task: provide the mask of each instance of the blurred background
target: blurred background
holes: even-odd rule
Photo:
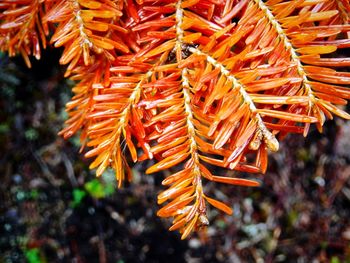
[[[182,242],[178,233],[168,231],[170,221],[157,218],[156,213],[157,209],[156,196],[162,189],[161,184],[164,174],[145,175],[144,170],[150,163],[141,163],[133,167],[134,182],[117,190],[113,171],[108,171],[98,180],[88,168],[89,161],[79,154],[79,138],[75,137],[66,142],[57,135],[67,117],[63,107],[71,96],[72,82],[63,78],[64,69],[58,65],[59,50],[46,50],[41,61],[33,61],[33,69],[27,69],[21,58],[9,58],[0,52],[0,263],[27,262],[31,263],[50,262],[111,262],[115,263],[138,262],[327,262],[335,263],[350,262],[350,123],[337,118],[326,123],[323,135],[312,129],[307,141],[300,135],[289,136],[283,141],[280,151],[269,157],[269,166],[266,175],[256,175],[263,183],[261,188],[247,188],[207,183],[207,192],[233,207],[234,215],[227,216],[214,209],[209,210],[210,225],[205,232],[194,235]]]

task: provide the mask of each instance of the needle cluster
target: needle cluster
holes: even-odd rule
[[[268,151],[278,151],[280,139],[291,133],[307,135],[312,122],[320,132],[326,119],[332,119],[334,114],[350,120],[350,115],[342,109],[350,97],[350,73],[343,69],[350,66],[350,58],[343,55],[350,46],[350,5],[348,0],[96,0],[3,0],[0,4],[0,50],[8,52],[10,56],[20,53],[30,67],[30,54],[40,59],[40,47],[45,48],[48,35],[53,46],[64,48],[60,63],[67,66],[66,76],[76,81],[71,101],[65,106],[70,117],[60,134],[67,138],[80,131],[82,145],[88,147],[85,157],[94,159],[90,166],[99,177],[108,166],[114,169],[120,187],[125,180],[133,179],[126,154],[135,162],[153,158],[156,163],[146,170],[147,175],[167,169],[172,172],[162,183],[168,188],[158,195],[158,204],[165,204],[158,212],[158,216],[174,218],[170,230],[179,230],[183,238],[209,223],[206,214],[208,204],[229,214],[233,212],[229,206],[205,194],[204,183],[210,181],[234,185],[259,186],[257,181],[236,177],[214,175],[211,166],[249,173],[266,173]]]

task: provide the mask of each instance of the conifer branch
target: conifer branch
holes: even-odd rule
[[[115,50],[125,53],[129,52],[128,46],[119,38],[113,38],[110,31],[116,31],[126,33],[127,31],[118,25],[113,24],[122,14],[119,3],[108,0],[90,2],[74,0],[65,1],[61,0],[54,3],[55,4],[45,16],[44,21],[58,24],[54,34],[51,38],[51,42],[56,47],[65,47],[59,63],[65,65],[69,63],[65,77],[68,77],[72,71],[82,60],[85,66],[91,65],[95,59],[95,54],[101,54],[100,59],[107,59],[111,61],[115,60]]]
[[[286,50],[290,52],[291,60],[296,66],[297,67],[297,71],[302,79],[302,84],[305,91],[305,92],[310,99],[308,104],[310,109],[313,107],[314,101],[314,96],[305,71],[296,50],[291,43],[284,30],[277,19],[275,17],[269,9],[267,5],[261,0],[254,0],[255,2],[261,10],[265,13],[265,17],[267,18],[269,22],[277,32],[278,36],[284,45],[286,49]]]
[[[132,180],[128,160],[129,154],[133,162],[154,158],[155,162],[145,173],[153,173],[168,169],[174,169],[161,183],[169,188],[158,194],[158,204],[166,203],[158,212],[159,217],[173,217],[171,230],[179,230],[183,238],[208,224],[207,204],[231,215],[233,210],[227,205],[206,195],[204,191],[205,181],[209,181],[240,186],[259,186],[257,181],[237,177],[214,175],[209,167],[213,166],[248,173],[266,173],[268,160],[266,152],[278,150],[279,140],[292,133],[306,134],[313,122],[321,132],[326,118],[332,119],[334,114],[346,119],[350,117],[342,108],[350,98],[350,73],[340,69],[350,66],[350,58],[340,54],[339,50],[350,48],[350,5],[348,0],[311,1],[307,0],[234,0],[223,1],[201,0],[138,1],[86,0],[3,0],[0,5],[0,50],[8,52],[10,56],[20,52],[30,67],[29,54],[40,58],[40,44],[45,47],[50,24],[53,32],[50,42],[56,47],[65,47],[59,63],[67,65],[66,76],[77,82],[73,90],[74,95],[66,107],[69,118],[60,134],[67,138],[81,131],[82,146],[91,147],[85,156],[95,158],[90,167],[99,177],[109,165],[114,169],[120,187],[124,179]]]
[[[142,93],[142,84],[152,76],[153,72],[150,70],[139,77],[139,81],[133,84],[133,88],[119,87],[117,83],[112,83],[108,93],[98,95],[94,96],[94,100],[101,101],[110,101],[120,97],[120,104],[114,109],[104,109],[104,105],[100,103],[95,106],[98,110],[93,111],[89,114],[88,118],[96,120],[94,124],[89,126],[88,135],[90,140],[86,145],[95,147],[84,155],[89,158],[95,156],[95,160],[90,166],[90,170],[97,167],[96,175],[100,176],[108,166],[112,166],[115,170],[119,188],[125,177],[123,167],[126,166],[127,173],[130,174],[130,171],[123,153],[121,149],[121,141],[123,137],[135,163],[138,159],[136,149],[131,139],[131,128],[128,123],[133,119],[132,113],[140,100]],[[122,69],[119,67],[113,68],[109,69],[113,72],[117,72]],[[148,150],[149,158],[154,157]],[[150,148],[145,144],[146,150]],[[106,130],[106,124],[108,124],[108,129]],[[103,139],[101,140],[102,135]]]
[[[191,48],[188,50],[193,53],[201,56],[205,56],[208,62],[214,66],[215,68],[219,68],[221,73],[227,77],[232,83],[232,89],[238,89],[244,101],[244,103],[248,104],[250,111],[250,115],[254,116],[256,120],[258,129],[257,133],[261,133],[261,139],[263,139],[266,144],[271,151],[276,152],[279,148],[279,144],[277,140],[273,134],[268,130],[263,121],[261,116],[258,111],[250,95],[246,91],[243,84],[241,84],[239,80],[234,77],[224,66],[213,58],[197,49]],[[260,143],[258,143],[257,145],[252,147],[256,150]]]
[[[196,140],[195,128],[193,124],[193,117],[191,106],[191,93],[188,79],[186,75],[187,73],[187,68],[183,68],[181,71],[181,79],[184,102],[185,114],[187,115],[186,119],[189,141],[191,157],[192,167],[192,173],[193,175],[192,182],[195,186],[195,202],[194,206],[198,207],[195,216],[193,220],[199,221],[192,225],[190,221],[188,228],[184,228],[182,239],[186,238],[192,229],[190,229],[190,226],[205,226],[209,224],[206,214],[206,210],[205,203],[203,200],[204,196],[203,191],[201,170],[199,165],[198,148]],[[183,13],[184,11],[181,6],[183,2],[182,0],[179,0],[176,5],[176,35],[177,35],[175,47],[175,51],[177,55],[178,62],[181,62],[182,58],[183,40],[183,31],[182,27],[183,21]]]
[[[41,46],[46,49],[46,36],[48,33],[48,28],[46,23],[42,19],[43,14],[45,7],[45,1],[39,0],[12,1],[8,0],[3,0],[0,4],[0,51],[7,51],[10,56],[14,56],[19,53],[20,53],[28,67],[31,67],[29,56],[33,55],[38,61],[41,57]]]

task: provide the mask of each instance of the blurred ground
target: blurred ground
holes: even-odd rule
[[[280,152],[271,156],[267,175],[258,177],[263,181],[263,186],[257,189],[208,184],[207,191],[234,207],[234,216],[227,216],[213,210],[209,213],[211,224],[206,233],[192,236],[190,240],[182,241],[177,233],[168,232],[169,222],[156,217],[156,195],[161,189],[162,175],[143,175],[146,164],[140,164],[133,168],[135,182],[116,191],[112,170],[108,172],[99,180],[95,179],[93,173],[88,170],[88,161],[78,154],[79,145],[77,137],[67,142],[56,135],[65,120],[64,105],[70,97],[71,83],[64,80],[62,70],[57,65],[59,54],[51,50],[45,52],[43,62],[35,62],[31,70],[26,68],[20,58],[10,59],[0,53],[0,263],[25,262],[111,262],[115,263],[138,262],[327,262],[335,263],[350,261],[350,123],[339,119],[327,123],[323,135],[312,130],[306,143],[301,136],[289,136],[283,143]]]

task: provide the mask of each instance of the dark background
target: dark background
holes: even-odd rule
[[[64,104],[70,99],[73,83],[63,78],[64,69],[58,66],[59,51],[46,50],[41,61],[33,61],[32,69],[26,68],[21,58],[9,58],[0,53],[0,263],[21,262],[111,262],[115,263],[140,262],[350,262],[350,123],[337,118],[325,124],[323,135],[312,129],[306,142],[301,135],[291,135],[284,140],[278,153],[272,154],[266,175],[256,175],[264,182],[260,188],[247,188],[216,184],[207,184],[207,192],[235,208],[233,216],[227,216],[213,209],[209,211],[210,225],[206,232],[192,235],[188,240],[181,241],[178,233],[166,231],[171,223],[156,217],[156,196],[162,189],[160,185],[163,175],[145,175],[144,170],[150,164],[142,163],[133,168],[134,183],[117,190],[112,170],[107,172],[99,181],[88,168],[89,161],[79,154],[79,139],[75,138],[65,141],[57,135],[67,117],[64,111]]]

